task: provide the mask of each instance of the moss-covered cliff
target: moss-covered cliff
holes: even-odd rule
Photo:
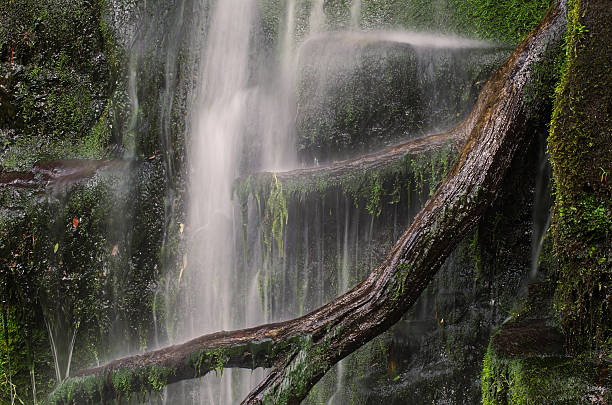
[[[555,196],[553,231],[555,243],[555,252],[559,262],[559,281],[556,306],[571,352],[586,349],[604,350],[610,356],[612,331],[610,284],[612,280],[612,179],[609,174],[612,169],[612,96],[609,90],[612,86],[612,27],[610,23],[612,12],[609,2],[593,0],[576,0],[570,2],[569,25],[566,41],[566,62],[562,79],[557,90],[556,106],[551,124],[549,147],[554,176]]]
[[[610,99],[612,51],[610,40],[612,33],[609,22],[612,10],[607,2],[595,0],[569,1],[568,24],[564,50],[565,62],[560,68],[561,77],[558,85],[548,141],[548,149],[553,170],[554,199],[551,241],[545,256],[551,281],[539,287],[539,294],[532,293],[518,314],[493,335],[484,362],[483,377],[483,404],[529,404],[533,403],[572,404],[609,403],[612,397],[609,370],[611,355],[610,283],[612,275],[610,258],[611,209],[610,205],[611,191],[608,174],[612,164],[612,123],[610,118],[612,103]],[[544,303],[533,298],[544,297]]]

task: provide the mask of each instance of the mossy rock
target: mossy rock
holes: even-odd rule
[[[609,375],[609,365],[605,360],[590,353],[586,353],[576,357],[567,356],[564,347],[564,335],[552,316],[553,312],[552,301],[554,293],[554,283],[549,280],[529,285],[527,295],[522,308],[497,330],[491,338],[485,357],[481,377],[483,405],[568,404],[603,404],[612,399],[612,381]]]
[[[554,352],[553,348],[561,345],[562,337],[558,330],[543,325],[507,325],[493,338],[485,356],[482,377],[482,405],[514,404],[519,405],[537,404],[564,405],[606,403],[612,399],[611,383],[607,366],[593,362],[589,357],[570,358]],[[550,342],[551,336],[556,336],[553,340],[556,346],[539,346]],[[508,347],[509,342],[516,343],[518,347]],[[528,343],[515,340],[527,338]]]

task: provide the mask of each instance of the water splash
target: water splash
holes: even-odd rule
[[[341,31],[329,33],[317,33],[304,42],[303,46],[308,46],[311,42],[326,41],[331,41],[346,42],[362,46],[379,42],[385,42],[409,45],[417,48],[440,49],[479,49],[495,47],[496,45],[488,42],[477,40],[445,35],[441,35],[421,32],[403,31],[398,31],[390,30],[388,31]]]

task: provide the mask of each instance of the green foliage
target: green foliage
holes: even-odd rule
[[[228,349],[221,347],[211,351],[202,350],[198,353],[191,356],[188,360],[189,365],[195,370],[195,375],[196,377],[205,375],[210,369],[214,370],[216,374],[219,373],[222,377],[223,373],[223,369],[228,360]]]
[[[283,255],[283,232],[288,220],[288,213],[286,199],[284,194],[282,185],[274,174],[274,184],[272,184],[265,206],[265,213],[263,218],[264,236],[265,242],[271,252],[272,239],[276,242],[277,251],[281,258]]]

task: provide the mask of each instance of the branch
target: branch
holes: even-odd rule
[[[544,57],[547,45],[556,43],[563,31],[565,22],[565,0],[560,0],[550,10],[542,22],[521,44],[506,63],[485,86],[472,113],[458,128],[469,136],[454,168],[399,240],[384,261],[359,285],[322,307],[302,317],[285,322],[231,332],[221,332],[200,337],[189,342],[140,355],[117,360],[105,366],[83,371],[63,383],[51,396],[50,402],[56,404],[95,402],[145,390],[160,389],[166,384],[184,379],[198,377],[221,367],[274,367],[271,373],[244,400],[243,404],[297,404],[333,365],[396,323],[413,304],[462,237],[480,218],[485,209],[494,198],[515,154],[530,142],[530,128],[523,93],[530,82],[531,74]],[[346,162],[335,165],[337,169],[350,167],[351,163]],[[314,173],[321,169],[307,169],[301,173]],[[368,162],[368,157],[350,162]]]
[[[0,171],[0,187],[26,188],[29,189],[44,189],[49,186],[54,185],[65,185],[74,183],[93,176],[99,170],[111,168],[120,168],[126,166],[130,162],[119,160],[75,160],[60,160],[37,163],[29,171]]]

